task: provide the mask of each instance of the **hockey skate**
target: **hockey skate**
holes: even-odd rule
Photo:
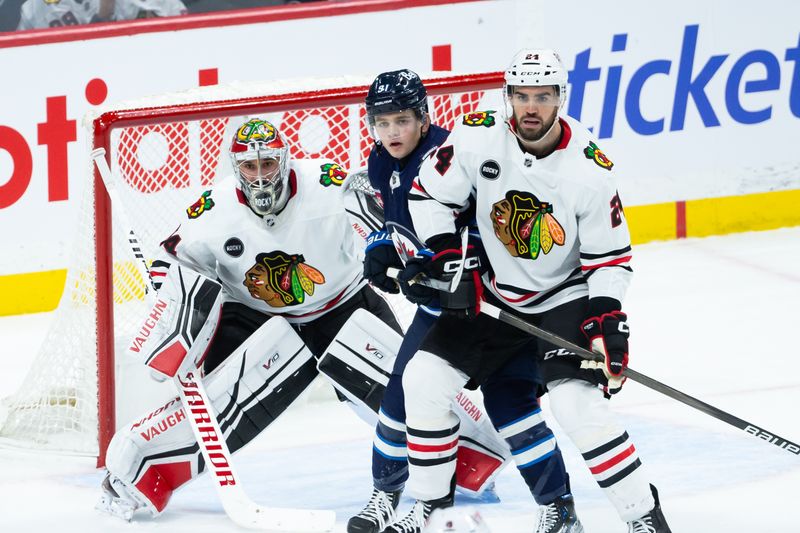
[[[538,523],[535,533],[584,533],[584,529],[574,509],[574,502],[571,496],[560,497],[550,504],[545,506],[541,506],[539,510]]]
[[[393,523],[383,531],[385,533],[419,533],[425,525],[432,512],[437,509],[452,506],[454,498],[452,494],[439,499],[428,501],[417,500],[411,510],[407,515]]]
[[[392,523],[396,517],[396,509],[398,505],[402,491],[386,492],[374,488],[370,499],[362,511],[349,519],[347,526],[347,533],[381,533],[387,525]]]
[[[628,522],[628,533],[672,533],[666,521],[661,509],[657,489],[652,485],[650,485],[655,501],[655,506],[648,514],[640,518]]]
[[[130,522],[136,509],[146,507],[127,489],[123,483],[109,473],[107,473],[101,485],[103,492],[99,502],[94,506],[97,510],[117,517]]]

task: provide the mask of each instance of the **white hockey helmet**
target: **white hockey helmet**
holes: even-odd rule
[[[566,102],[567,92],[568,73],[559,56],[555,51],[548,49],[523,49],[515,54],[509,66],[505,71],[504,95],[507,105],[507,116],[511,117],[509,99],[515,86],[557,86],[559,93],[559,110],[563,109]]]
[[[422,533],[491,533],[488,527],[477,510],[471,507],[448,507],[434,510],[426,524],[422,529]]]

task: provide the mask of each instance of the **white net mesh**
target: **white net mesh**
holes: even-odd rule
[[[304,93],[297,104],[276,109],[274,102],[281,100],[283,85],[230,86],[152,98],[119,109],[154,108],[152,122],[140,118],[136,126],[112,128],[108,151],[119,194],[147,259],[153,259],[160,242],[171,234],[179,222],[175,217],[195,202],[216,177],[230,173],[227,150],[233,129],[254,114],[272,121],[289,140],[292,158],[330,157],[348,169],[364,168],[371,145],[363,105],[348,102],[362,102],[369,79],[343,78],[339,80],[309,80],[289,86],[291,90],[356,87],[341,105],[326,105],[317,92]],[[97,321],[96,290],[107,292],[95,285],[95,240],[93,188],[88,186],[81,210],[78,230],[64,293],[52,326],[19,393],[4,401],[6,417],[0,428],[0,438],[5,444],[94,455],[104,453],[102,442],[98,448],[98,427],[110,422],[98,419],[98,382],[97,327],[106,332],[110,325]],[[114,324],[114,342],[117,352],[125,345],[147,309],[144,302],[144,281],[135,268],[123,228],[114,223],[112,237]],[[459,115],[487,104],[484,91],[465,90],[465,82],[454,79],[446,94],[431,96],[429,104],[433,122],[450,129]],[[119,423],[152,405],[153,399],[131,384],[141,377],[101,349],[100,357],[116,362],[116,410]],[[191,101],[214,102],[213,119],[207,110],[177,121],[158,114]],[[391,301],[405,327],[409,323],[415,308],[396,297]],[[241,102],[257,96],[261,104],[249,107],[247,116],[241,115]],[[493,91],[487,102],[498,106],[500,91]]]

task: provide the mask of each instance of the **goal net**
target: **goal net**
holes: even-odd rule
[[[217,177],[231,173],[227,150],[235,127],[254,115],[272,121],[288,139],[292,158],[332,158],[351,172],[365,166],[373,142],[369,134],[363,101],[372,78],[344,77],[206,87],[180,93],[151,97],[106,108],[86,119],[91,148],[105,147],[119,195],[147,260],[154,258],[159,245],[179,224],[178,214],[196,202]],[[96,169],[87,168],[88,185],[82,202],[75,244],[71,257],[64,292],[49,331],[19,392],[3,401],[4,420],[0,418],[0,441],[6,445],[97,456],[102,465],[106,447],[117,427],[175,395],[171,383],[157,384],[148,378],[146,370],[119,357],[148,309],[144,299],[146,282],[136,268],[124,230],[118,222]],[[499,109],[502,73],[488,73],[457,75],[441,73],[424,77],[432,121],[450,130],[462,114],[479,109]],[[392,301],[405,328],[415,309],[398,297]]]

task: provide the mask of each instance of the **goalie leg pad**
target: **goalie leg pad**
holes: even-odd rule
[[[207,349],[219,322],[222,304],[221,284],[183,266],[172,264],[157,294],[156,301],[128,346],[128,354],[138,359],[151,368],[157,380],[172,377],[186,364],[193,364],[197,369],[201,366]]]
[[[511,452],[506,442],[498,433],[484,410],[478,397],[469,395],[463,389],[453,401],[452,408],[460,420],[460,435],[457,456],[456,479],[458,492],[474,497],[479,497],[492,486],[494,479],[511,460]]]
[[[365,309],[356,309],[339,331],[318,362],[317,367],[320,373],[331,382],[334,388],[354,404],[357,414],[373,426],[377,421],[377,413],[395,363],[396,356],[402,342],[402,337],[383,321]]]
[[[313,355],[284,318],[274,317],[267,321],[224,362],[203,380],[229,448],[233,452],[247,444],[276,418],[304,391],[317,375]],[[164,510],[174,490],[196,476],[205,469],[204,462],[180,399],[176,398],[119,430],[112,439],[107,452],[106,465],[112,477],[120,481],[141,505],[156,516]]]

